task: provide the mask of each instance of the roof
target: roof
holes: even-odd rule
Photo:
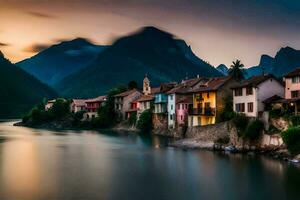
[[[278,82],[278,83],[283,84],[272,75],[270,74],[266,75],[264,75],[254,76],[246,80],[245,80],[233,87],[234,90],[234,88],[251,87],[256,87],[263,82],[271,78],[272,78]]]
[[[295,76],[300,76],[300,67],[290,72],[283,77],[287,78],[291,78]]]
[[[86,104],[86,99],[72,99],[72,101],[75,105],[76,106],[85,106]]]
[[[143,95],[137,99],[136,102],[139,102],[150,101],[154,100],[154,96],[150,95]]]
[[[175,93],[182,94],[188,93],[195,85],[204,80],[207,80],[207,78],[206,78],[200,77],[202,78],[196,78],[192,79],[182,80],[183,81],[179,84],[178,84],[172,88],[172,89],[167,92],[167,94],[171,94]]]
[[[192,98],[184,97],[180,98],[176,101],[176,105],[178,103],[183,103],[192,104],[193,102]]]
[[[217,90],[224,85],[227,81],[232,80],[232,77],[228,76],[224,77],[217,77],[205,78],[202,84],[195,88],[191,89],[191,92],[200,92],[215,91]]]
[[[116,95],[113,96],[115,97],[125,97],[134,93],[135,92],[140,92],[136,89],[131,89],[133,90],[130,90],[120,93]]]
[[[97,102],[101,102],[106,101],[106,96],[101,96],[91,99],[86,99],[86,101],[84,102],[88,103]]]
[[[151,94],[154,94],[159,93],[160,89],[160,87],[154,87],[156,88],[151,88]]]
[[[47,103],[55,103],[56,99],[52,99],[54,100],[48,100]]]
[[[275,103],[279,101],[277,100],[282,100],[283,98],[277,95],[273,95],[275,96],[272,96],[264,100],[263,103]]]

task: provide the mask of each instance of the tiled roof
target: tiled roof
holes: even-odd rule
[[[151,88],[151,94],[154,94],[159,93],[160,89],[160,87],[154,87],[156,88]]]
[[[272,78],[281,84],[283,84],[278,80],[273,76],[274,75],[269,74],[267,75],[254,76],[248,79],[243,81],[239,84],[238,84],[232,88],[252,87],[255,87],[259,85],[261,83],[271,78]]]
[[[201,83],[199,86],[192,89],[191,88],[191,92],[200,92],[213,91],[217,90],[222,86],[228,81],[232,79],[230,76],[225,76],[227,77],[217,77],[207,78],[205,83],[205,80],[202,85]]]
[[[129,95],[130,95],[135,92],[140,92],[136,89],[131,89],[133,90],[126,91],[122,93],[121,93],[113,96],[116,97],[125,97]]]
[[[278,101],[283,99],[283,98],[277,95],[273,95],[275,96],[272,96],[264,100],[263,103],[273,103],[278,102]]]
[[[97,102],[101,102],[106,101],[106,96],[101,96],[91,99],[86,99],[85,103],[86,101],[86,103]]]
[[[72,99],[72,101],[75,105],[76,106],[85,106],[86,104],[86,99]]]
[[[136,100],[136,102],[150,101],[154,100],[154,96],[150,95],[142,95],[141,97]]]
[[[296,76],[300,76],[300,68],[298,68],[294,70],[285,75],[284,77],[289,78]]]
[[[183,103],[192,104],[193,102],[192,98],[187,97],[183,97],[179,99],[176,101],[176,105],[178,103]]]

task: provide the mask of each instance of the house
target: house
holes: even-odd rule
[[[168,127],[169,129],[173,129],[177,127],[179,125],[185,125],[181,122],[186,122],[188,117],[185,113],[186,109],[180,109],[182,108],[178,105],[183,103],[183,99],[186,103],[187,102],[188,106],[192,106],[188,102],[192,102],[192,96],[193,95],[188,92],[193,88],[197,86],[197,84],[201,84],[201,82],[203,78],[198,77],[196,78],[187,80],[183,80],[180,84],[177,85],[172,89],[167,92],[168,98],[167,113],[168,111]],[[181,119],[180,124],[177,120],[177,119]]]
[[[188,117],[188,112],[190,107],[192,106],[193,102],[192,98],[188,96],[186,96],[184,97],[178,98],[177,102],[176,100],[176,121],[178,125],[178,126],[182,126],[187,125]]]
[[[72,113],[76,113],[80,111],[86,111],[87,109],[86,99],[72,99],[70,106],[70,109]]]
[[[91,99],[89,99],[85,100],[86,106],[86,111],[88,112],[84,113],[84,119],[90,119],[94,118],[98,116],[98,114],[97,112],[100,107],[104,105],[107,99],[106,100],[106,96],[101,96]]]
[[[142,113],[146,110],[151,110],[153,105],[154,100],[154,96],[152,95],[143,95],[135,101],[137,101],[137,118],[139,118]]]
[[[52,107],[56,100],[55,99],[53,100],[46,101],[48,102],[45,104],[45,110],[47,111],[52,108]]]
[[[137,105],[139,104],[135,101],[143,94],[141,92],[136,89],[131,89],[133,90],[126,91],[122,93],[118,94],[114,96],[114,107],[119,119],[120,120],[124,120],[131,116],[130,115],[131,112],[135,112],[134,110],[136,109],[137,111]]]
[[[188,122],[188,126],[192,127],[195,126],[202,126],[206,125],[215,124],[223,111],[227,101],[232,98],[232,93],[231,88],[237,83],[232,77],[228,76],[226,77],[220,77],[202,78],[190,92],[193,96],[193,106],[189,109]]]
[[[155,98],[154,103],[154,113],[157,114],[163,114],[167,113],[168,93],[167,95],[166,91],[167,92],[173,88],[175,87],[176,83],[163,83],[165,84],[161,84],[157,91],[155,91],[154,98]]]
[[[245,113],[249,117],[258,117],[262,114],[265,109],[265,101],[275,97],[275,95],[280,97],[284,97],[284,88],[281,82],[272,75],[261,75],[259,76],[255,76],[249,79],[243,81],[236,86],[232,87],[233,91],[233,108],[235,112],[240,113]]]

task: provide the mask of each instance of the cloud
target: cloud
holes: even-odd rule
[[[48,44],[33,44],[29,46],[24,48],[23,50],[24,52],[37,53],[42,51],[46,49],[51,45]]]
[[[0,42],[0,47],[6,47],[10,45],[8,43],[4,43]]]
[[[57,16],[43,13],[31,11],[27,13],[29,14],[29,15],[40,18],[49,19],[53,19],[57,18]]]

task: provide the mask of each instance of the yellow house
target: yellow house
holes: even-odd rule
[[[191,107],[189,111],[188,122],[188,126],[192,127],[193,126],[202,126],[206,125],[215,124],[218,120],[219,115],[221,114],[225,106],[225,101],[228,99],[232,99],[232,93],[231,88],[237,83],[230,77],[215,77],[213,78],[207,78],[207,81],[203,84],[198,86],[190,91],[193,95],[193,104],[192,109]]]

